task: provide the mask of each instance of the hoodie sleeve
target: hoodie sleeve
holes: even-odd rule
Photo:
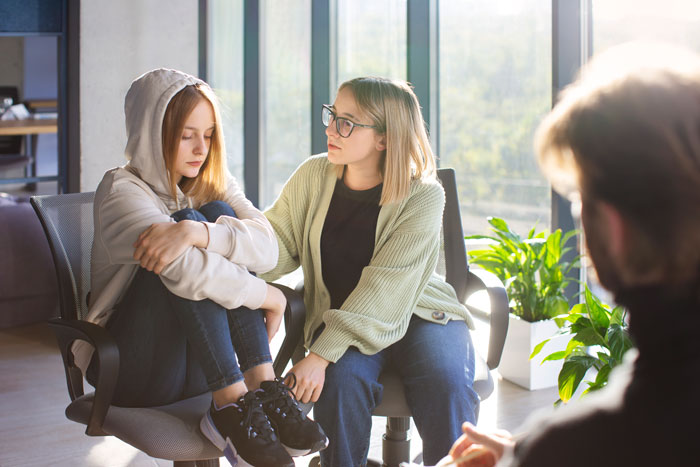
[[[194,247],[190,247],[163,270],[160,275],[162,281],[167,288],[176,295],[193,300],[211,299],[229,310],[243,306],[253,309],[259,308],[266,297],[267,287],[264,281],[250,274],[245,267],[235,263],[218,253]],[[121,183],[113,186],[111,191],[101,200],[95,211],[96,217],[95,241],[99,241],[107,252],[111,263],[116,264],[138,264],[133,257],[134,249],[133,245],[142,231],[154,223],[175,221],[159,209],[156,200],[143,188],[131,183]]]
[[[277,263],[278,257],[278,246],[274,231],[268,220],[246,197],[237,182],[230,176],[224,201],[232,207],[238,217],[222,216],[214,223],[205,223],[209,231],[209,243],[207,247],[207,251],[219,254],[232,262],[245,267],[249,270],[258,273],[262,273],[273,269]]]

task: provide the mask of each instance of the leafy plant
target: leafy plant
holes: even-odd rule
[[[568,311],[569,307],[564,291],[569,283],[568,272],[579,264],[579,255],[569,262],[562,257],[572,248],[564,246],[577,234],[576,229],[563,234],[560,229],[548,235],[544,232],[535,233],[535,226],[524,239],[510,229],[505,220],[495,217],[489,217],[488,221],[495,236],[475,235],[464,237],[468,239],[487,239],[491,241],[487,248],[469,251],[470,261],[495,274],[504,282],[510,300],[511,312],[528,322],[538,321],[552,318]]]
[[[573,336],[565,350],[552,353],[543,359],[542,363],[564,359],[564,363],[558,377],[558,388],[560,400],[556,403],[569,401],[579,386],[588,370],[595,367],[597,373],[594,381],[585,381],[588,387],[583,394],[600,389],[607,384],[610,371],[621,362],[624,355],[633,345],[629,335],[626,319],[626,310],[620,307],[611,308],[602,302],[585,286],[585,302],[573,306],[567,314],[554,319],[560,329],[560,333]],[[549,338],[536,346],[531,354],[530,359],[537,355],[549,340]]]

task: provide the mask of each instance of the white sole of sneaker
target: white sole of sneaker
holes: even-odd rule
[[[305,456],[306,455],[323,450],[327,447],[329,442],[327,437],[324,443],[319,443],[319,444],[308,449],[296,449],[288,446],[282,443],[282,447],[283,446],[290,456],[295,457]]]
[[[203,435],[213,443],[217,448],[221,450],[232,467],[253,467],[238,455],[232,443],[228,437],[224,439],[215,427],[209,413],[207,413],[200,422],[200,429]]]

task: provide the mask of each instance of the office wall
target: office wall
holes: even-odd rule
[[[24,42],[24,91],[23,93],[24,99],[56,99],[58,90],[58,39],[54,36],[28,36],[23,38]]]
[[[0,66],[0,85],[18,86],[20,95],[22,95],[22,89],[24,69],[23,56],[23,51],[24,43],[22,37],[0,37],[0,55],[2,66]]]
[[[94,190],[107,169],[124,164],[123,150],[126,140],[123,107],[124,97],[132,80],[144,72],[157,67],[170,67],[197,75],[198,65],[198,2],[194,0],[124,0],[116,2],[112,0],[85,0],[80,3],[80,118],[81,162],[81,191]]]

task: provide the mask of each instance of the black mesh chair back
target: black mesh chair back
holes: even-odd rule
[[[93,211],[94,191],[85,193],[67,194],[56,196],[36,196],[31,198],[31,202],[38,215],[48,239],[57,270],[61,318],[69,320],[84,319],[87,314],[87,295],[89,291],[91,248],[94,234]]]
[[[82,320],[87,314],[87,298],[90,287],[90,266],[91,248],[94,234],[93,211],[94,192],[31,197],[31,202],[42,224],[52,252],[58,277],[61,318],[50,320],[49,324],[56,334],[63,360],[71,402],[66,409],[67,418],[87,426],[86,434],[93,436],[113,435],[152,457],[172,460],[176,467],[194,466],[207,467],[218,467],[221,452],[202,435],[199,429],[199,421],[211,404],[211,394],[207,393],[164,406],[140,408],[121,407],[110,405],[118,373],[119,353],[115,341],[104,328]],[[82,372],[75,364],[71,349],[75,340],[84,340],[95,346],[99,370],[94,392],[84,393]]]
[[[476,291],[483,290],[488,294],[490,303],[491,312],[485,316],[478,310],[470,308],[471,313],[480,315],[489,320],[491,328],[488,351],[485,361],[488,371],[497,368],[499,364],[507,332],[509,305],[503,284],[494,276],[482,270],[473,270],[469,269],[458,194],[455,170],[451,168],[442,168],[437,171],[438,177],[445,191],[445,203],[442,232],[443,238],[441,256],[444,260],[444,272],[446,281],[453,287],[460,303],[467,303],[467,299]],[[485,399],[493,391],[493,382],[490,375],[480,374],[477,367],[477,378],[474,386],[481,398]],[[488,382],[482,383],[481,376],[488,377]]]

